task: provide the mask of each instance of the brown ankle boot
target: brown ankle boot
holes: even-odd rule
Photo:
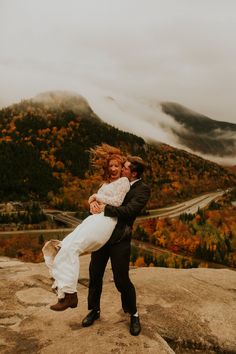
[[[56,311],[63,311],[70,307],[73,308],[77,307],[78,301],[77,293],[71,293],[73,294],[67,293],[65,293],[65,297],[62,299],[58,299],[58,302],[55,304],[50,306],[50,309]]]

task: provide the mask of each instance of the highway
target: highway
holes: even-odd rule
[[[218,191],[205,194],[198,197],[196,197],[188,201],[183,202],[170,207],[161,208],[159,209],[149,210],[149,215],[145,216],[139,217],[139,219],[145,219],[157,217],[160,218],[168,217],[173,218],[171,217],[176,217],[183,213],[192,213],[190,214],[196,213],[198,209],[201,209],[205,207],[210,204],[211,201],[216,200],[226,192],[221,190],[222,191]]]
[[[79,219],[78,219],[66,212],[62,212],[58,213],[58,212],[54,214],[55,213],[50,213],[50,211],[44,211],[47,216],[52,218],[53,220],[61,222],[71,227],[75,227],[83,221]]]

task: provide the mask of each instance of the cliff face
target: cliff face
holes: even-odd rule
[[[162,268],[141,268],[131,269],[130,273],[137,290],[137,297],[142,326],[142,331],[139,337],[132,337],[129,333],[129,318],[120,310],[120,299],[113,282],[111,270],[109,264],[105,273],[101,317],[93,326],[84,329],[80,324],[87,312],[87,287],[89,256],[82,256],[81,261],[81,277],[78,285],[79,305],[76,309],[69,309],[60,313],[55,313],[49,309],[49,305],[56,301],[56,296],[51,290],[51,281],[46,268],[44,264],[23,263],[17,260],[0,257],[0,352],[5,354],[16,353],[41,353],[45,354],[80,353],[159,353],[198,353],[202,354],[221,353],[236,353],[236,304],[235,300],[236,288],[236,273],[230,270],[198,269],[181,270]]]

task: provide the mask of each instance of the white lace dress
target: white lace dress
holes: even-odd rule
[[[61,244],[61,248],[54,260],[51,269],[51,273],[55,281],[54,286],[56,286],[58,290],[58,297],[63,298],[65,293],[72,293],[76,292],[79,275],[79,255],[85,252],[92,252],[97,250],[103,246],[109,239],[117,223],[117,218],[105,217],[103,213],[88,216],[74,231],[64,238]],[[120,206],[122,203],[126,194],[130,188],[129,180],[125,177],[122,177],[117,180],[108,184],[103,184],[96,194],[96,200],[100,202],[114,206]]]

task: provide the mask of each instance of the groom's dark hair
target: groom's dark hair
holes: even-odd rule
[[[137,178],[141,178],[142,175],[145,169],[145,163],[141,157],[137,156],[133,156],[129,155],[128,157],[127,155],[127,159],[130,163],[130,168],[131,172],[136,172],[137,174]]]

